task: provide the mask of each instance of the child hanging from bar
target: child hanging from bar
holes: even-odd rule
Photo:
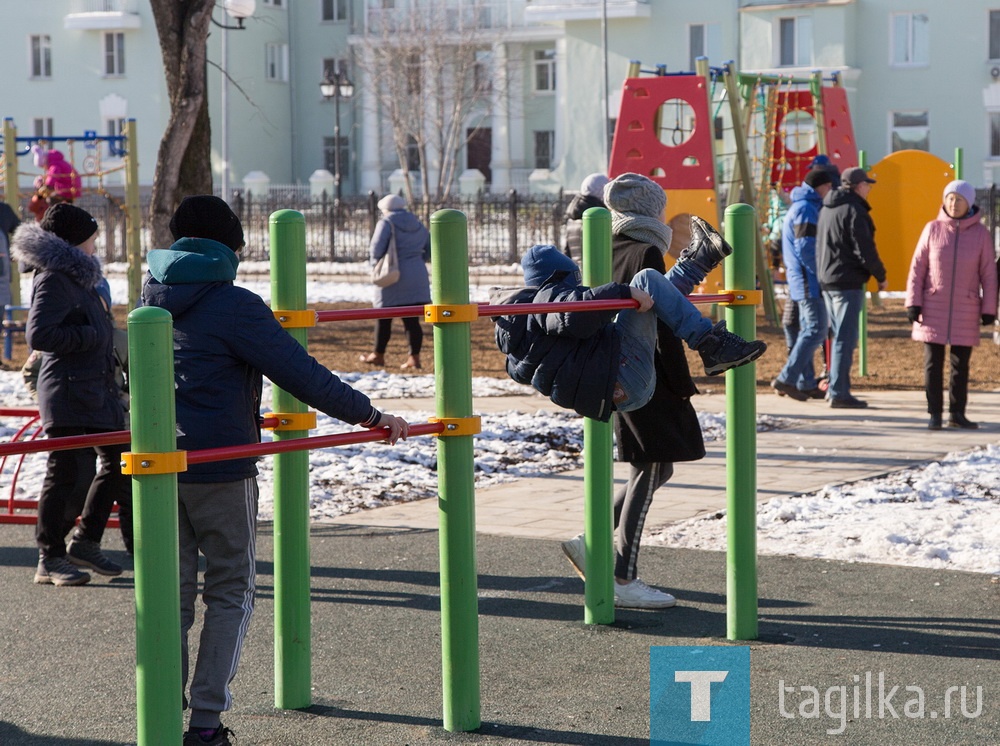
[[[492,304],[544,303],[615,299],[636,301],[639,307],[605,311],[572,311],[494,316],[496,343],[507,356],[506,369],[512,380],[530,385],[559,405],[600,421],[608,421],[613,411],[631,411],[648,403],[655,386],[654,352],[656,344],[656,322],[658,318],[701,356],[707,375],[716,375],[759,358],[767,348],[763,341],[747,341],[727,331],[723,320],[714,325],[685,297],[678,285],[687,292],[732,250],[717,232],[700,218],[692,217],[692,242],[666,275],[649,268],[636,274],[630,284],[610,283],[593,288],[582,286],[580,270],[576,263],[552,245],[534,245],[521,260],[526,288],[492,290]]]

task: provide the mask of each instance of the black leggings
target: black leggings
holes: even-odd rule
[[[951,345],[950,350],[949,415],[964,415],[967,404],[969,369],[972,347]],[[945,350],[945,344],[925,343],[924,353],[925,371],[925,390],[929,414],[941,416],[943,407],[943,377]]]
[[[423,333],[419,318],[415,317],[407,317],[402,319],[407,336],[409,347],[409,354],[413,356],[419,355],[422,347]],[[378,354],[384,354],[391,336],[391,327],[393,319],[389,318],[377,319],[375,334],[375,346],[374,351]]]

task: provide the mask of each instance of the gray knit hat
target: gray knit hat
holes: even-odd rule
[[[604,202],[612,213],[626,213],[654,218],[662,221],[666,205],[666,195],[663,189],[649,178],[635,173],[624,173],[611,181],[604,187]]]

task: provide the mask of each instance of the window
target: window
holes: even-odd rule
[[[993,111],[988,112],[990,133],[990,157],[996,158],[1000,158],[1000,111]]]
[[[322,21],[344,21],[348,20],[348,0],[322,0],[321,5],[321,17]]]
[[[537,169],[551,169],[554,150],[555,131],[534,131],[534,138],[535,150],[534,157],[534,167]]]
[[[479,94],[486,93],[492,90],[492,52],[480,50],[475,52],[475,62],[473,68],[473,78],[474,94]]]
[[[349,136],[341,134],[339,138],[339,143],[340,149],[339,158],[341,177],[343,179],[345,174],[351,171],[349,167],[351,154]],[[323,137],[323,144],[324,167],[331,173],[336,174],[336,163],[334,147],[335,137]]]
[[[282,7],[284,4],[284,0],[263,0],[263,5],[269,5],[275,7]]]
[[[123,118],[109,118],[105,120],[105,135],[111,137],[118,137],[125,135],[125,128],[126,120]],[[107,149],[107,153],[106,158],[119,157],[112,152],[113,148],[119,152],[124,149],[124,143],[120,142],[116,142],[113,146],[112,143],[106,143]]]
[[[542,92],[550,92],[555,91],[556,87],[555,49],[534,50],[535,84],[535,91]]]
[[[284,44],[271,43],[266,45],[266,78],[273,81],[282,82],[288,82],[288,46]]]
[[[795,66],[800,67],[812,65],[812,19],[808,16],[796,16],[798,17],[782,18],[778,19],[779,53],[778,66]]]
[[[891,152],[907,149],[929,151],[929,115],[927,111],[899,111],[891,113]]]
[[[421,93],[422,83],[421,58],[419,53],[413,53],[407,56],[405,64],[406,86],[407,94],[413,95]]]
[[[927,65],[929,61],[929,18],[926,14],[904,13],[892,14],[891,21],[891,64],[895,66],[908,66]]]
[[[104,70],[106,76],[123,76],[125,72],[124,41],[124,33],[120,32],[104,33],[104,55],[105,59]]]
[[[325,77],[328,74],[332,76],[335,72],[347,77],[348,67],[348,60],[344,58],[323,58],[322,63],[321,77]]]
[[[416,139],[412,135],[408,135],[405,154],[407,167],[407,170],[411,172],[418,172],[421,170],[419,146]]]
[[[46,137],[51,138],[54,132],[53,119],[51,118],[35,118],[33,121],[33,137]]]
[[[33,35],[30,37],[31,59],[31,77],[47,79],[52,77],[51,52],[51,37],[48,35]]]
[[[989,60],[1000,60],[1000,11],[995,10],[989,12]]]
[[[697,58],[702,56],[707,57],[710,61],[714,60],[718,63],[719,59],[722,55],[721,33],[721,24],[713,23],[709,24],[693,24],[689,26],[689,70],[695,70],[695,63]]]

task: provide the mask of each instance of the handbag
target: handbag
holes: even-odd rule
[[[396,283],[400,276],[394,227],[391,222],[387,220],[391,233],[387,251],[374,265],[371,276],[373,284],[378,287],[387,287]]]

